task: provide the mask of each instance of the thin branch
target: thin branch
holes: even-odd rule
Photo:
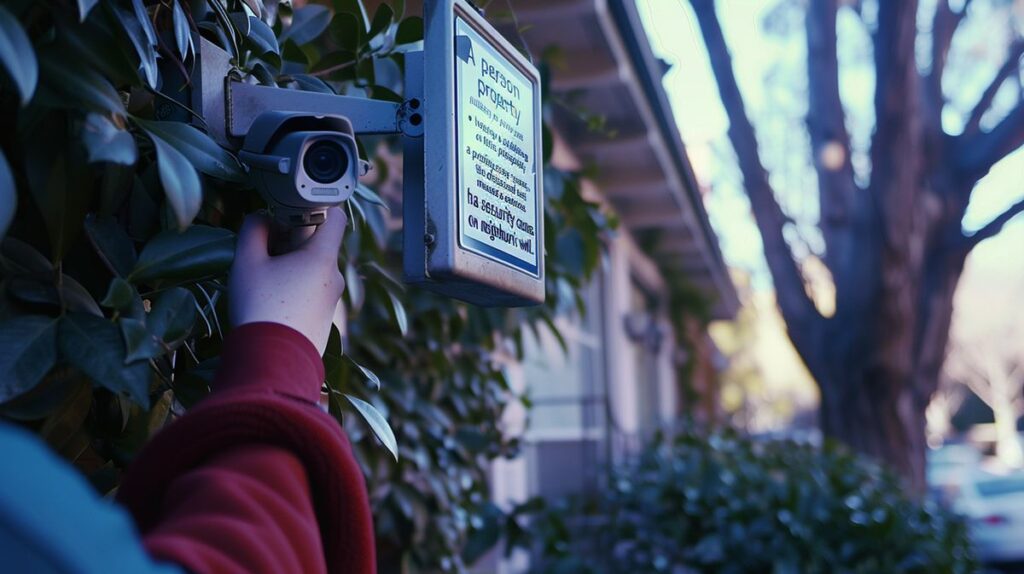
[[[973,182],[981,178],[1000,160],[1024,145],[1024,101],[1020,101],[998,125],[989,132],[965,133],[954,138],[955,152],[953,156],[955,160],[955,168],[963,180]]]
[[[972,249],[982,241],[997,235],[1008,222],[1018,215],[1024,212],[1024,198],[1010,207],[976,232],[965,239],[967,250]]]
[[[691,0],[703,35],[722,101],[730,121],[729,136],[735,150],[755,219],[764,243],[766,260],[774,281],[779,305],[797,349],[813,371],[815,367],[809,360],[815,337],[822,319],[806,291],[803,277],[784,238],[783,228],[787,219],[777,201],[766,170],[760,158],[755,131],[747,115],[732,65],[731,57],[716,14],[713,0]]]
[[[1008,50],[1007,58],[970,113],[964,129],[965,135],[979,132],[981,120],[985,112],[989,110],[998,91],[1006,80],[1015,72],[1020,70],[1020,60],[1024,53],[1024,39],[1020,39],[1011,44]]]

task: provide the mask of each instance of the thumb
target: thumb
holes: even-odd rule
[[[327,210],[325,221],[316,230],[312,236],[301,249],[315,251],[336,258],[347,223],[347,216],[339,207],[332,207]]]

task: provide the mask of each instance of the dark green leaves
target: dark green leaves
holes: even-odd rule
[[[194,280],[225,274],[233,259],[235,244],[235,235],[226,229],[195,225],[180,233],[174,230],[168,230],[156,236],[144,247],[136,265],[127,278],[136,283],[158,280]]]
[[[165,193],[177,220],[179,227],[183,229],[190,224],[200,209],[202,201],[202,192],[201,185],[198,175],[192,165],[185,156],[174,147],[153,133],[148,132],[157,152],[159,176]]]
[[[178,287],[159,293],[146,320],[149,331],[157,338],[164,341],[167,345],[172,345],[184,339],[192,329],[196,314],[196,301],[191,292],[183,288]]]
[[[84,227],[86,234],[96,250],[98,255],[113,273],[122,277],[127,276],[135,265],[136,257],[134,246],[124,229],[113,217],[90,214],[86,219]]]
[[[144,129],[147,133],[160,139],[170,145],[188,160],[194,168],[203,173],[226,181],[237,182],[246,182],[246,176],[239,163],[234,156],[215,142],[205,133],[186,123],[169,121],[153,121],[133,118],[134,122]]]
[[[17,207],[15,184],[9,165],[4,154],[0,150],[0,241],[5,235],[8,227],[13,219]]]
[[[120,97],[110,82],[86,64],[67,57],[63,54],[50,52],[40,57],[40,69],[42,81],[52,95],[52,104],[74,109],[84,107],[91,110],[121,115],[126,113]]]
[[[118,327],[106,319],[82,314],[68,314],[60,322],[58,344],[62,356],[92,380],[95,385],[103,387],[115,393],[124,395],[145,408],[149,406],[148,390],[150,379],[150,366],[145,360],[125,365],[125,347]]]
[[[422,18],[417,16],[411,16],[401,21],[398,27],[395,39],[396,44],[406,44],[418,42],[424,39],[424,23]]]
[[[353,396],[346,394],[345,396],[367,423],[374,434],[394,457],[397,462],[398,459],[398,450],[397,441],[393,432],[383,415],[371,404]]]
[[[89,163],[108,162],[126,165],[133,165],[137,159],[137,150],[134,139],[130,133],[120,129],[106,116],[96,113],[89,113],[82,128],[82,139],[87,151]]]
[[[341,49],[354,54],[358,51],[362,43],[362,39],[365,29],[359,19],[354,15],[350,13],[343,13],[339,12],[334,17],[330,26],[330,33]]]
[[[158,79],[158,70],[156,60],[157,35],[141,0],[132,0],[133,12],[118,8],[114,9],[139,59],[139,69],[146,84],[153,89],[157,89]]]
[[[179,56],[184,60],[194,49],[190,26],[187,18],[180,5],[179,0],[173,0],[173,19],[172,17],[175,41]]]
[[[296,10],[293,15],[291,25],[283,31],[279,39],[281,44],[289,40],[300,46],[311,42],[320,36],[329,26],[331,19],[331,13],[326,7],[315,4],[310,4]]]
[[[280,49],[277,38],[272,29],[259,19],[241,13],[231,14],[232,20],[243,36],[243,44],[257,56],[268,60],[276,65],[280,65]]]
[[[38,66],[35,53],[27,35],[16,18],[4,7],[0,5],[0,62],[17,89],[20,96],[20,101],[22,106],[26,105],[33,96],[38,78]]]
[[[393,22],[394,16],[393,10],[389,4],[385,3],[381,3],[378,7],[376,11],[368,34],[371,39],[385,31],[390,27]]]
[[[0,404],[33,388],[56,363],[57,337],[57,319],[40,316],[22,316],[0,322]]]

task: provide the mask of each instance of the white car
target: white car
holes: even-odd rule
[[[965,444],[948,444],[936,449],[930,449],[927,453],[927,482],[931,493],[940,503],[948,507],[952,506],[959,496],[962,484],[974,473],[981,463],[981,454],[975,447]]]
[[[998,475],[977,471],[961,484],[959,495],[953,508],[968,520],[969,533],[977,556],[982,562],[1004,562],[1024,560],[1024,470]]]

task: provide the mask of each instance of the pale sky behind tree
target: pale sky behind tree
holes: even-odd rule
[[[797,257],[819,250],[820,238],[814,226],[817,216],[817,191],[803,121],[806,99],[806,44],[801,7],[791,0],[731,0],[718,2],[719,14],[748,112],[757,127],[762,155],[783,205],[798,224],[793,236]],[[686,148],[704,192],[704,202],[728,264],[750,274],[755,306],[771,306],[771,279],[763,257],[762,246],[727,135],[728,122],[696,20],[688,0],[636,0],[655,54],[672,66],[663,80]],[[979,330],[979,324],[995,321],[1017,323],[1024,341],[1024,309],[1019,294],[1024,292],[1024,218],[1023,214],[1010,221],[999,235],[982,243],[971,254],[957,294],[953,332]],[[951,103],[944,116],[944,128],[955,134],[961,129],[963,115],[970,110],[1005,58],[1005,51],[1014,34],[1024,33],[1024,0],[976,2],[954,40],[945,82]],[[841,90],[854,149],[851,160],[862,182],[868,173],[867,151],[874,119],[872,106],[874,85],[870,39],[853,11],[843,10],[838,23]],[[963,223],[966,232],[978,229],[1024,195],[1024,150],[1019,150],[1002,161],[979,183]],[[787,341],[782,321],[767,316],[759,331],[760,345],[770,347],[761,366],[769,387],[777,384],[796,386],[797,401],[813,400],[814,390],[805,388],[811,381],[794,368],[795,352],[779,353],[778,342]],[[1020,95],[1018,87],[1005,84],[983,126],[992,125],[1001,118],[997,109],[1009,109]],[[931,14],[935,0],[922,0],[922,17]],[[985,305],[984,299],[1002,304]]]

